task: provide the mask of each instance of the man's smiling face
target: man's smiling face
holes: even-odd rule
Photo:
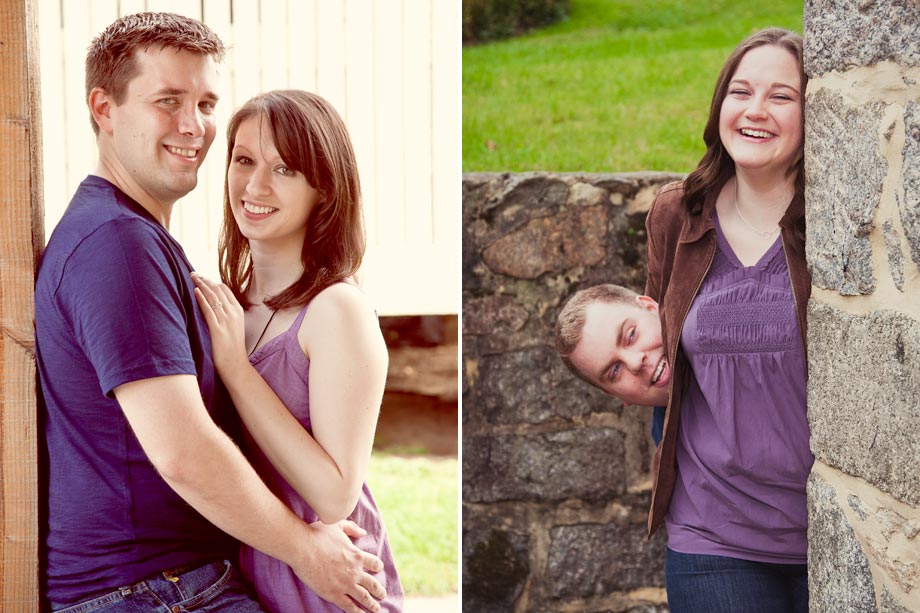
[[[621,399],[628,404],[659,406],[667,404],[671,372],[663,344],[657,303],[649,297],[639,295],[633,303],[593,302],[586,307],[581,339],[568,357],[572,365],[588,379],[604,391]]]

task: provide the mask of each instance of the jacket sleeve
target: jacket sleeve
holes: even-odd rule
[[[656,218],[660,205],[662,191],[669,186],[664,186],[657,194],[647,214],[646,221],[647,249],[647,276],[644,294],[659,302],[661,301],[661,285],[663,270],[663,238],[658,235],[662,230],[661,224],[656,223]]]

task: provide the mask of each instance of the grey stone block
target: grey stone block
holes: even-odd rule
[[[585,428],[542,434],[516,435],[481,435],[465,436],[463,444],[462,488],[464,502],[528,501],[547,502],[577,498],[589,502],[613,499],[625,492],[624,448],[622,433],[608,428]]]
[[[854,66],[866,66],[889,60],[905,66],[920,66],[920,38],[917,26],[920,21],[920,6],[913,0],[806,0],[803,18],[803,29],[806,42],[804,59],[806,72],[811,78],[830,71],[842,71]]]
[[[843,511],[836,502],[834,487],[814,472],[809,478],[807,486],[809,505],[809,571],[810,611],[845,611],[849,613],[875,612],[875,594],[869,564]]]
[[[869,238],[875,213],[880,201],[882,185],[887,169],[887,163],[880,151],[877,136],[884,108],[880,102],[871,102],[859,108],[847,105],[842,96],[822,89],[811,95],[806,105],[805,120],[806,221],[808,229],[806,255],[815,285],[847,295],[870,294],[875,290],[872,262],[872,248]]]
[[[483,356],[479,363],[480,374],[477,386],[478,410],[488,422],[496,424],[540,423],[560,418],[568,418],[622,409],[622,403],[589,386],[574,377],[563,364],[555,350],[545,346],[500,354]]]
[[[662,529],[652,540],[646,539],[646,528],[644,522],[624,525],[610,524],[605,525],[585,524],[555,527],[551,530],[547,571],[546,575],[552,591],[552,598],[587,598],[615,592],[624,592],[646,586],[663,586],[663,569],[666,540]]]
[[[500,175],[473,175],[474,180],[486,182],[485,195],[488,197],[469,201],[477,204],[477,217],[484,221],[496,236],[503,236],[517,229],[531,219],[557,213],[567,200],[569,187],[565,180],[555,175],[544,173],[507,173]]]
[[[503,613],[513,610],[515,601],[519,598],[529,573],[528,552],[530,545],[529,536],[501,530],[464,529],[463,540],[463,568],[462,572],[463,594],[462,610],[466,613]]]
[[[523,327],[529,316],[527,309],[518,302],[513,296],[503,295],[492,295],[481,298],[475,298],[465,301],[463,308],[463,318],[462,325],[463,333],[480,335],[489,334],[506,334],[518,331]]]
[[[905,126],[905,144],[903,150],[903,168],[904,198],[899,201],[900,219],[906,235],[912,260],[916,266],[920,269],[920,105],[916,102],[909,102],[906,107],[904,116]]]
[[[917,417],[917,403],[920,396],[920,322],[904,314],[890,311],[877,311],[865,316],[852,315],[813,301],[809,304],[808,317],[809,363],[808,406],[812,450],[817,458],[851,475],[858,476],[906,503],[920,505],[920,421]]]
[[[483,261],[493,272],[522,279],[534,279],[547,272],[558,272],[577,266],[593,266],[603,261],[607,234],[608,212],[606,207],[594,206],[569,209],[556,215],[532,219],[521,228],[503,236],[482,251]]]

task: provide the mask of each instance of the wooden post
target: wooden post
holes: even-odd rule
[[[1,0],[0,5],[0,166],[0,400],[0,537],[0,611],[32,613],[39,610],[37,408],[33,326],[35,273],[39,251],[44,243],[42,193],[40,93],[38,27],[35,0]]]

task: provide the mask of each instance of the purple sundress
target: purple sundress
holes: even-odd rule
[[[756,264],[747,268],[740,262],[724,236],[716,216],[717,249],[712,265],[692,304],[682,329],[681,346],[694,373],[682,400],[677,452],[678,473],[666,520],[669,548],[680,553],[717,555],[770,563],[805,564],[807,543],[806,480],[813,463],[806,412],[806,371],[805,356],[781,238],[777,239]]]
[[[267,342],[250,356],[250,361],[287,407],[308,432],[312,432],[309,408],[309,362],[298,341],[297,334],[307,310],[308,304],[301,311],[288,330]],[[274,613],[316,612],[323,613],[341,612],[340,608],[316,595],[299,579],[288,565],[244,544],[240,551],[240,566],[245,577],[254,587],[262,606]],[[368,487],[364,484],[356,508],[348,518],[367,531],[366,535],[354,541],[357,548],[378,556],[384,562],[384,569],[374,577],[384,585],[388,595],[381,603],[381,610],[390,613],[397,613],[402,610],[403,594],[384,526],[379,511]],[[283,478],[247,433],[247,454],[252,464],[271,490],[299,516],[309,523],[319,521],[317,515],[308,504]]]

